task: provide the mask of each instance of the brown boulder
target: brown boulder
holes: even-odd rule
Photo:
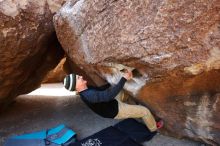
[[[147,105],[159,117],[164,119],[165,123],[165,132],[172,135],[180,137],[187,137],[213,144],[220,144],[220,95],[220,18],[219,14],[220,4],[220,0],[204,1],[195,1],[191,0],[185,1],[179,0],[175,1],[159,0],[134,0],[136,1],[129,0],[125,1],[119,0],[98,0],[94,1],[76,0],[72,0],[65,4],[54,17],[54,23],[58,38],[72,63],[85,71],[96,84],[101,84],[94,77],[100,77],[112,83],[116,83],[121,76],[120,70],[124,68],[135,68],[136,72],[132,81],[128,82],[125,86],[126,90],[137,99]]]
[[[17,0],[13,1],[9,0],[0,1],[0,60],[0,108],[5,107],[9,103],[18,95],[22,94],[27,93],[35,89],[39,86],[47,72],[56,66],[63,55],[63,51],[58,42],[56,36],[53,25],[52,19],[54,14],[61,6],[64,0],[40,0],[36,1],[30,0]]]

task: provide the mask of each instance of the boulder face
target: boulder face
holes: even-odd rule
[[[220,47],[220,19],[219,14],[220,4],[219,0],[204,1],[180,0],[175,1],[165,0],[98,0],[94,1],[78,0],[73,0],[66,3],[54,17],[54,23],[58,38],[61,44],[71,61],[84,71],[97,84],[102,83],[94,78],[94,76],[99,77],[113,84],[117,82],[121,76],[120,70],[125,69],[134,69],[134,76],[133,80],[126,83],[125,88],[131,95],[150,108],[155,115],[161,118],[165,121],[165,127],[163,131],[171,135],[179,137],[186,137],[204,141],[210,144],[220,144]]]
[[[18,95],[22,94],[27,93],[37,88],[40,84],[43,78],[47,72],[56,66],[64,54],[62,49],[58,42],[53,25],[53,21],[52,21],[54,13],[60,8],[64,0],[17,0],[13,1],[9,0],[2,0],[0,3],[0,71],[0,108],[4,107],[14,99]]]
[[[66,74],[63,69],[64,63],[66,62],[66,58],[63,58],[55,68],[48,73],[42,83],[58,83],[63,82],[64,77],[65,79]]]

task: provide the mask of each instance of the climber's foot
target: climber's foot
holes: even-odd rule
[[[164,125],[164,124],[163,120],[159,120],[161,121],[156,122],[157,129],[161,129]]]

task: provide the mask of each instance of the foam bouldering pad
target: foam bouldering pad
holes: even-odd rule
[[[141,146],[140,142],[141,143],[145,141],[147,141],[153,138],[156,134],[156,132],[150,132],[148,128],[143,124],[133,119],[127,119],[120,122],[113,126],[108,127],[92,135],[77,142],[73,143],[72,143],[68,146]]]
[[[109,127],[104,129],[88,137],[77,142],[72,143],[69,145],[67,146],[141,146],[141,145],[137,143],[130,138],[128,136],[117,129],[111,126]]]
[[[151,140],[157,133],[158,132],[152,132],[143,124],[134,119],[126,119],[118,123],[114,126],[116,128],[127,135],[129,137],[135,141],[139,143],[143,143],[142,142]]]

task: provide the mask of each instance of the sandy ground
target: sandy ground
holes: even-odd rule
[[[65,90],[62,86],[62,84],[45,84],[39,89],[33,92],[29,95],[23,95],[17,98],[15,103],[11,105],[11,107],[2,114],[0,116],[0,146],[2,146],[6,138],[13,135],[17,135],[49,128],[57,125],[63,123],[68,126],[75,130],[78,135],[78,139],[82,139],[111,125],[113,125],[120,121],[117,120],[107,119],[100,117],[92,112],[81,100],[80,98]],[[143,143],[144,146],[206,146],[198,142],[187,140],[181,140],[170,137],[165,136],[158,134],[150,141]]]

